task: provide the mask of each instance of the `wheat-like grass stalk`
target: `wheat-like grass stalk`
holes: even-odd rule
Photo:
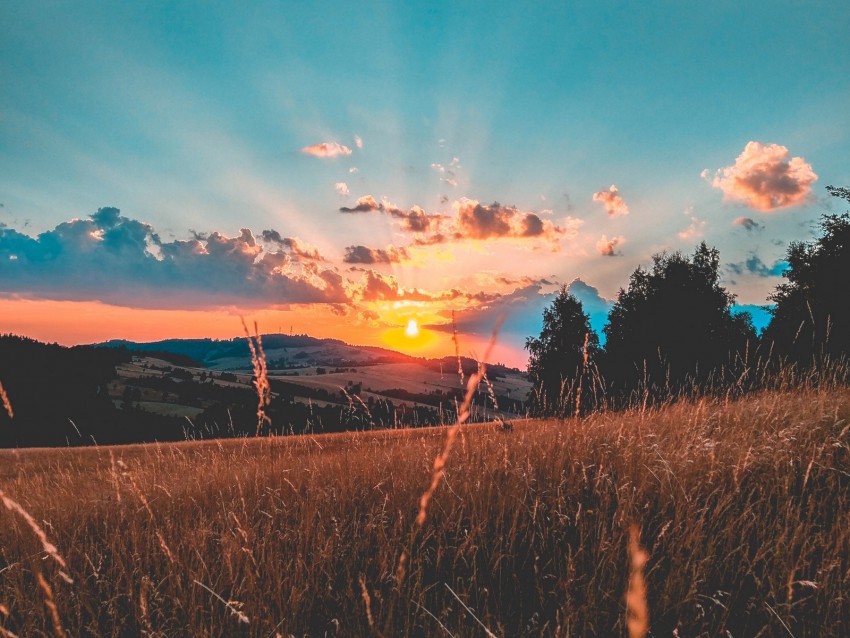
[[[19,638],[18,635],[0,626],[0,638]],[[8,608],[5,604],[0,603],[0,613],[4,618],[8,618],[10,616],[10,612]]]
[[[644,577],[644,567],[648,559],[648,554],[640,544],[640,530],[636,524],[632,524],[629,535],[628,549],[630,568],[629,584],[626,596],[626,619],[629,638],[645,638],[649,628],[649,612],[647,600],[647,589]]]
[[[50,585],[40,572],[36,570],[36,577],[38,584],[45,596],[45,604],[49,611],[54,633],[57,638],[66,638],[67,635],[63,628],[57,606]]]
[[[576,418],[580,417],[581,411],[581,403],[583,382],[588,363],[588,352],[589,332],[587,332],[584,339],[583,350],[582,367],[580,375],[578,379],[576,393],[576,399],[575,416]]]
[[[223,604],[231,613],[231,615],[236,616],[239,623],[250,624],[250,620],[246,614],[241,610],[242,604],[241,602],[231,600],[227,601],[209,587],[197,580],[193,580],[195,584],[203,588]]]
[[[460,387],[463,388],[465,384],[464,371],[463,372],[462,360],[460,354],[459,341],[456,322],[455,319],[455,312],[453,309],[452,314],[452,326],[453,330],[452,339],[454,344],[460,382]]]
[[[359,582],[361,587],[362,597],[364,602],[367,619],[370,628],[374,630],[374,620],[371,607],[371,598],[366,584],[365,575],[361,574],[359,577]]]
[[[240,317],[250,351],[254,378],[253,382],[258,394],[257,425],[256,436],[260,435],[264,423],[272,423],[264,410],[271,403],[271,392],[267,374],[267,363],[262,344],[262,339],[259,333],[257,323],[254,321],[254,337],[250,334],[244,319]]]
[[[49,541],[46,534],[31,515],[18,503],[0,490],[0,498],[7,509],[20,515],[38,538],[42,545],[43,550],[63,569],[59,571],[61,577],[68,583],[73,583],[73,579],[66,573],[63,570],[68,568],[66,562],[58,552],[57,547]]]
[[[2,401],[4,407],[10,418],[14,418],[14,412],[10,401],[8,395],[1,382],[0,383],[0,398]]]
[[[431,482],[429,486],[420,498],[420,506],[416,521],[419,526],[423,526],[427,518],[428,505],[441,480],[445,473],[445,467],[461,425],[468,420],[470,412],[470,406],[475,392],[486,371],[486,362],[489,358],[496,341],[504,317],[501,317],[495,325],[484,356],[480,362],[478,371],[470,376],[464,400],[458,411],[456,422],[448,428],[446,439],[442,452],[434,459]]]

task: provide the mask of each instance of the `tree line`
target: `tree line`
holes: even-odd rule
[[[780,370],[802,373],[847,360],[850,342],[850,213],[822,215],[819,225],[820,236],[809,242],[792,242],[787,251],[785,281],[767,299],[773,303],[770,322],[761,335],[757,335],[748,312],[732,313],[734,298],[720,283],[720,252],[702,242],[691,255],[661,253],[653,256],[651,268],[638,267],[632,274],[627,288],[621,288],[603,330],[605,341],[602,347],[579,300],[563,286],[543,315],[543,327],[538,337],[528,337],[525,346],[529,353],[529,374],[536,387],[532,399],[533,410],[541,414],[581,413],[601,406],[620,407],[639,401],[654,401],[736,387],[742,390],[763,386],[766,378]],[[850,202],[850,189],[828,186],[828,193]]]

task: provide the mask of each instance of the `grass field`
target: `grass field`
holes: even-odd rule
[[[0,451],[0,484],[7,506],[0,509],[0,623],[3,635],[147,636],[626,636],[625,594],[629,580],[628,532],[635,523],[650,557],[644,568],[652,636],[850,636],[850,395],[845,388],[757,393],[735,402],[706,400],[669,405],[657,410],[599,414],[580,420],[517,422],[511,433],[493,425],[462,426],[422,528],[415,523],[419,500],[431,480],[433,461],[443,448],[446,428],[118,447]],[[59,554],[52,558],[14,502],[30,514]]]

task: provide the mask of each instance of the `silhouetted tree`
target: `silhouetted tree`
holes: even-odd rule
[[[763,336],[764,343],[774,347],[776,353],[797,362],[810,363],[824,354],[832,356],[850,353],[850,242],[850,214],[846,213],[839,215],[831,214],[822,216],[820,223],[822,235],[812,242],[791,242],[787,254],[788,268],[783,275],[789,282],[778,285],[770,299],[776,303],[772,313],[772,319]],[[850,201],[850,189],[827,186],[830,195]]]
[[[598,348],[598,337],[590,326],[589,316],[584,313],[582,303],[562,286],[551,305],[543,310],[543,326],[539,338],[527,337],[525,347],[529,352],[528,372],[535,387],[535,392],[539,392],[536,398],[539,408],[549,407],[550,412],[559,406],[563,412],[564,402],[570,398],[563,395],[565,390],[579,387],[575,382],[581,380],[586,352],[589,359],[595,358]]]
[[[744,350],[755,334],[749,314],[732,315],[730,308],[735,297],[719,284],[719,252],[702,242],[690,258],[679,253],[653,255],[653,268],[648,271],[640,267],[631,275],[628,291],[621,289],[604,331],[606,338],[602,367],[611,391],[616,393],[632,390],[642,385],[678,391],[687,383],[700,383],[729,362],[731,356]]]

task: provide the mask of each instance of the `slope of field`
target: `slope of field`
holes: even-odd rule
[[[463,392],[456,359],[442,366],[440,361],[411,360],[402,362],[384,362],[361,366],[328,368],[316,366],[284,371],[270,371],[268,377],[272,382],[272,396],[277,397],[285,390],[303,404],[309,399],[316,405],[365,405],[371,401],[389,399],[399,406],[418,406],[454,410],[456,400]],[[141,410],[176,416],[193,418],[205,408],[217,403],[226,404],[233,397],[224,395],[222,389],[250,390],[252,403],[254,399],[253,374],[249,371],[213,371],[205,368],[181,366],[148,356],[133,356],[133,361],[116,366],[117,378],[109,382],[108,391],[116,406],[131,405]],[[527,375],[514,370],[502,368],[495,371],[489,379],[499,410],[494,409],[488,386],[482,384],[475,406],[476,414],[489,421],[497,414],[511,419],[525,414],[524,405],[532,387]],[[179,389],[170,384],[170,393],[161,387],[167,379],[175,379],[184,386]],[[477,365],[466,359],[467,374]]]
[[[628,580],[627,534],[637,524],[650,557],[645,569],[652,636],[847,636],[850,630],[850,401],[845,389],[761,393],[736,402],[705,400],[668,406],[657,411],[599,414],[582,420],[518,422],[511,433],[489,424],[462,427],[422,528],[415,523],[420,497],[431,479],[433,461],[444,445],[446,428],[104,448],[0,451],[0,481],[6,504],[0,527],[0,626],[21,636],[67,633],[92,636],[156,635],[175,636],[484,636],[486,630],[497,636],[624,636],[624,595]],[[29,512],[67,566],[50,556],[11,498]]]

